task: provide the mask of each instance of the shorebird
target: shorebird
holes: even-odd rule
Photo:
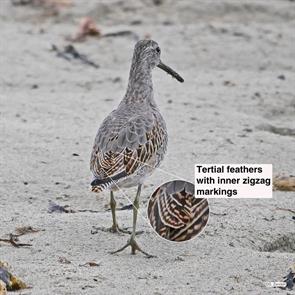
[[[135,239],[136,230],[137,214],[139,206],[139,200],[143,183],[161,163],[166,152],[168,136],[165,122],[158,108],[154,99],[152,76],[152,71],[156,66],[165,71],[180,82],[184,81],[182,77],[169,67],[162,63],[160,58],[161,52],[160,48],[156,42],[152,40],[141,40],[136,43],[133,55],[126,94],[117,108],[110,113],[103,121],[97,133],[94,143],[93,150],[91,155],[90,166],[94,179],[91,184],[93,192],[100,192],[107,189],[110,190],[110,205],[112,214],[113,224],[110,230],[114,232],[120,231],[116,218],[116,202],[114,196],[114,192],[122,188],[137,186],[137,192],[133,204],[133,226],[131,235],[126,245],[113,253],[119,252],[130,246],[133,255],[137,250],[148,256],[152,256],[140,249]]]
[[[180,180],[175,180],[162,185],[155,191],[149,201],[148,208],[148,216],[152,226],[160,236],[166,239],[179,242],[189,240],[193,238],[203,230],[207,223],[209,216],[209,208],[207,199],[197,198],[194,195],[194,184]]]

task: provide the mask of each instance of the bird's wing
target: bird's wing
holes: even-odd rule
[[[136,115],[126,120],[124,117],[112,116],[107,117],[101,126],[96,137],[91,157],[90,168],[94,175],[97,179],[114,178],[120,174],[120,178],[132,174],[149,160],[165,142],[166,138],[166,132],[162,125],[158,123],[157,119],[152,115],[148,116],[144,115]]]

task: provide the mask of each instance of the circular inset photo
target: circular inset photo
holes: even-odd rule
[[[195,198],[194,193],[194,184],[180,180],[175,180],[165,183],[156,189],[150,198],[148,206],[148,215],[151,225],[160,236],[168,240],[178,242],[190,240],[199,234],[205,227],[208,221],[209,215],[209,207],[207,199],[199,198]]]

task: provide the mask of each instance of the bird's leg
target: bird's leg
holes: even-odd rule
[[[113,191],[110,191],[110,206],[112,215],[112,219],[113,223],[111,227],[110,228],[106,228],[102,227],[96,228],[97,230],[106,231],[114,233],[126,233],[130,234],[131,232],[124,228],[125,229],[121,229],[118,225],[116,218],[116,200],[115,200]]]
[[[112,214],[112,218],[113,224],[111,228],[111,231],[114,232],[118,232],[118,225],[116,219],[116,200],[115,200],[113,191],[110,191],[110,206]]]
[[[135,199],[133,203],[133,229],[130,237],[126,245],[119,249],[113,252],[110,253],[113,254],[114,254],[122,251],[128,247],[129,245],[131,248],[131,254],[135,254],[137,250],[138,251],[142,253],[148,257],[149,258],[156,257],[154,256],[149,254],[141,249],[135,240],[136,232],[136,228],[137,218],[139,206],[139,199],[141,191],[142,184],[139,184]]]

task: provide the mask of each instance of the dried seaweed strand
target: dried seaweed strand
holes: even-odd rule
[[[17,248],[22,247],[27,247],[32,246],[32,244],[24,243],[18,243],[18,236],[21,236],[19,235],[9,234],[9,239],[6,239],[0,238],[0,242],[3,242],[11,244],[12,246]]]

